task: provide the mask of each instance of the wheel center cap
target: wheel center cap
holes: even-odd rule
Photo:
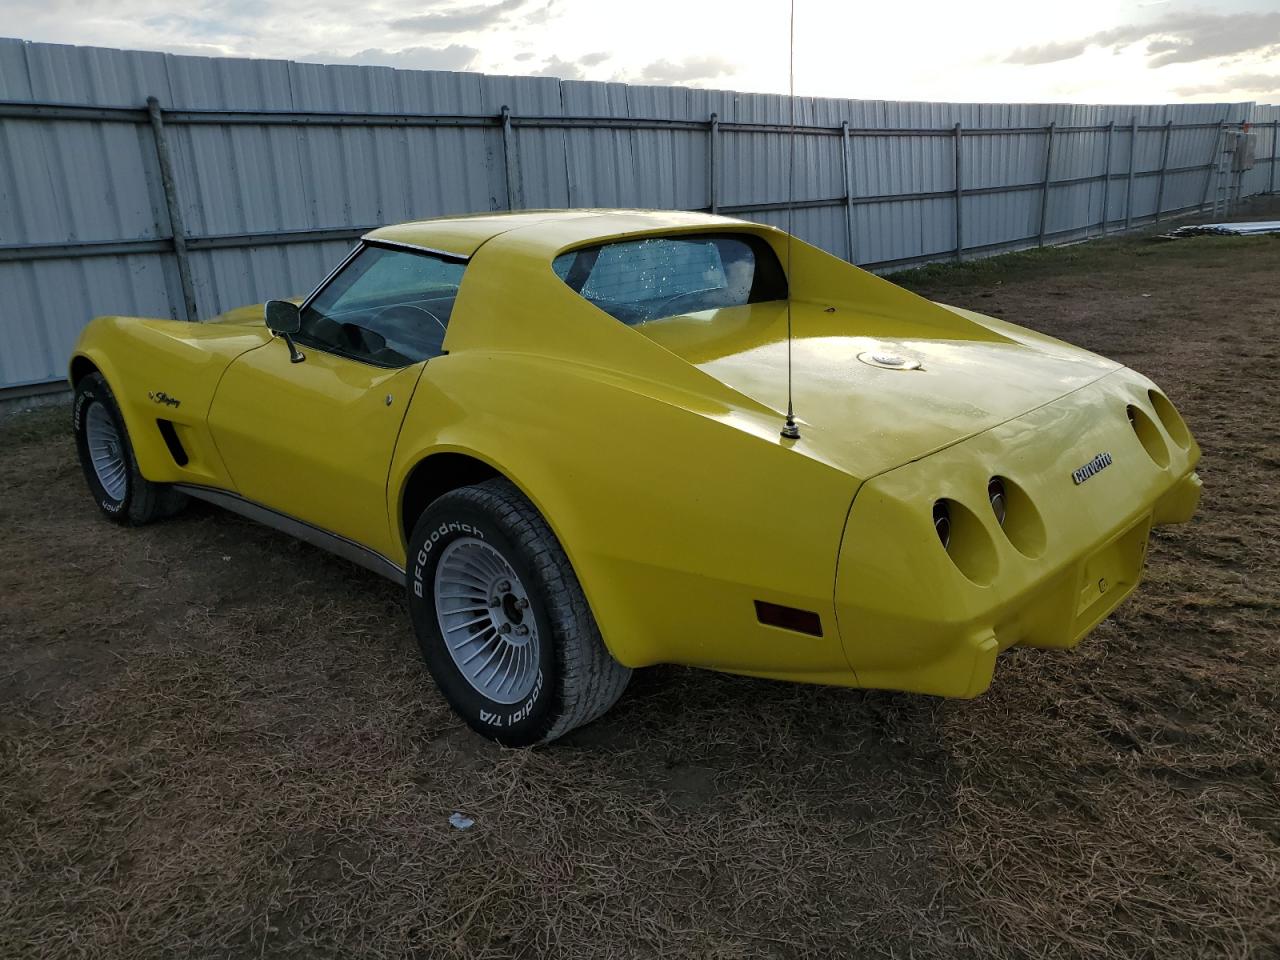
[[[521,624],[523,621],[524,613],[519,600],[514,593],[509,592],[500,597],[501,609],[506,618],[513,624]]]

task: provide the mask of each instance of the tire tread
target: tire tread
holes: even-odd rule
[[[551,618],[560,629],[560,685],[562,712],[553,721],[540,742],[547,743],[600,717],[614,705],[626,689],[632,671],[615,660],[606,647],[584,593],[565,552],[547,522],[516,486],[504,478],[496,478],[446,494],[462,498],[494,516],[529,560],[548,589],[544,598]]]
[[[85,376],[77,386],[77,392],[84,388],[94,389],[99,395],[96,401],[108,405],[119,426],[129,469],[127,492],[128,508],[109,517],[113,520],[133,526],[139,526],[170,517],[181,511],[188,501],[188,496],[167,484],[155,483],[144,478],[139,469],[131,438],[113,391],[101,373],[95,372]],[[82,460],[82,465],[87,479],[92,468]]]

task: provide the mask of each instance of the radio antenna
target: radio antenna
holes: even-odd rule
[[[787,410],[785,423],[780,432],[783,438],[795,440],[800,438],[800,432],[794,418],[792,382],[792,309],[791,264],[794,200],[795,136],[795,93],[794,74],[795,0],[790,0],[789,57],[789,107],[790,115],[787,214],[786,219],[787,229],[785,257],[785,269],[787,285],[787,354]]]

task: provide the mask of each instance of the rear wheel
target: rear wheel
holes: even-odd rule
[[[126,428],[113,394],[101,374],[93,373],[84,377],[76,386],[73,410],[73,426],[80,463],[91,493],[104,515],[117,522],[129,525],[140,525],[172,515],[186,505],[186,496],[166,485],[149,482],[139,472]]]
[[[433,678],[452,706],[474,730],[509,747],[549,742],[605,713],[621,695],[632,672],[614,660],[605,647],[579,583],[560,544],[539,512],[509,481],[497,479],[449,492],[432,503],[416,524],[409,546],[408,599],[415,632]]]

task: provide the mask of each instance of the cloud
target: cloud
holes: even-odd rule
[[[452,8],[442,12],[428,13],[410,17],[394,19],[387,22],[387,26],[396,31],[424,34],[455,33],[479,30],[492,25],[501,20],[508,14],[526,5],[529,0],[499,0],[494,3]]]
[[[1006,63],[1032,65],[1063,61],[1078,57],[1090,47],[1117,50],[1146,40],[1149,67],[1156,68],[1175,63],[1189,63],[1250,53],[1267,54],[1280,51],[1280,12],[1249,12],[1224,15],[1194,12],[1183,14],[1172,14],[1148,23],[1127,25],[1095,33],[1080,39],[1016,49],[1005,58]]]
[[[1180,96],[1191,96],[1221,93],[1239,93],[1248,99],[1280,98],[1280,74],[1251,74],[1238,74],[1215,83],[1179,88],[1174,92]]]
[[[1044,45],[1020,48],[1014,51],[1006,57],[1004,62],[1025,65],[1036,65],[1072,59],[1084,53],[1091,43],[1089,38],[1074,41],[1050,43]]]
[[[719,57],[713,56],[695,56],[676,62],[665,59],[654,61],[645,66],[640,73],[640,78],[650,82],[675,84],[690,83],[715,79],[731,73],[736,69],[735,65]]]
[[[547,22],[555,15],[555,11],[557,0],[547,0],[547,2],[542,6],[526,13],[522,18],[522,25],[526,26],[535,25],[541,25]]]
[[[472,66],[479,52],[476,48],[459,44],[451,44],[445,47],[416,46],[393,51],[380,48],[370,48],[347,56],[325,51],[293,57],[299,61],[329,64],[345,64],[383,66],[406,69],[460,71],[466,70]]]
[[[569,80],[584,79],[585,73],[579,62],[571,60],[564,60],[554,54],[541,68],[531,71],[529,75],[534,76],[543,76]]]
[[[575,59],[566,60],[554,55],[550,57],[542,67],[531,72],[531,76],[546,76],[572,80],[577,79],[586,79],[587,73],[586,68],[594,67],[609,59],[611,55],[604,52],[597,52],[584,55]],[[515,58],[518,60],[531,58],[533,54],[520,54]]]

